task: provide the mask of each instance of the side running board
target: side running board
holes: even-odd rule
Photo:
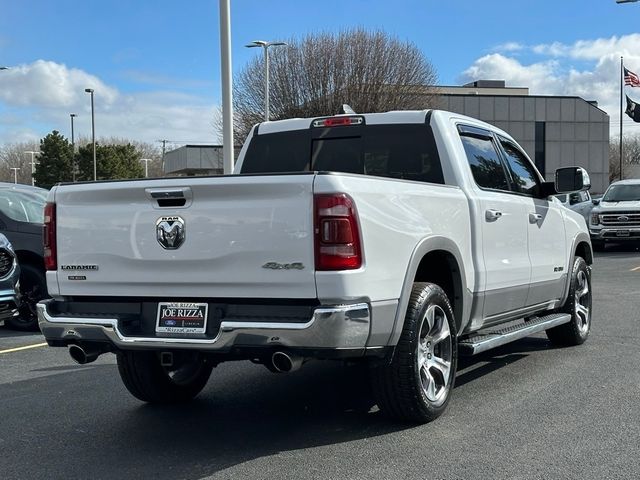
[[[461,337],[458,344],[458,350],[460,355],[474,355],[551,328],[563,324],[568,323],[572,318],[570,314],[558,313],[539,317],[531,317],[517,324],[499,329],[490,329],[484,330],[474,333],[467,337]]]

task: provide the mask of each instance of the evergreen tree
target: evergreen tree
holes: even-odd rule
[[[144,177],[144,168],[140,161],[142,154],[137,150],[135,146],[130,144],[120,145],[103,145],[97,144],[96,148],[97,180],[103,180],[120,179],[139,178]],[[79,171],[77,178],[78,181],[92,181],[94,177],[93,172],[93,145],[89,143],[80,147],[77,156]]]
[[[62,135],[58,131],[54,130],[40,141],[40,154],[35,172],[33,176],[36,185],[45,188],[50,188],[58,182],[71,182],[73,177],[72,170],[72,151],[70,142]]]

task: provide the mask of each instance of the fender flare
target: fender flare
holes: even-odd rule
[[[461,282],[461,293],[462,309],[460,313],[460,318],[455,318],[458,328],[458,332],[463,331],[469,319],[472,302],[472,295],[466,283],[466,272],[461,253],[455,242],[448,238],[440,236],[434,236],[422,240],[414,249],[410,258],[397,308],[392,331],[388,345],[395,347],[397,345],[403,329],[405,316],[415,277],[419,266],[423,258],[429,253],[435,251],[443,251],[452,255],[456,260],[459,270],[459,274]]]

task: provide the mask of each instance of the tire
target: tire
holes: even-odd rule
[[[370,370],[372,389],[379,408],[385,415],[400,420],[421,423],[430,422],[441,415],[449,402],[454,383],[457,364],[457,333],[452,309],[446,294],[439,286],[429,283],[415,283],[412,290],[401,336],[390,364],[372,366]]]
[[[563,346],[570,346],[579,345],[585,342],[589,335],[591,326],[592,304],[591,277],[586,263],[584,259],[576,256],[571,275],[571,283],[568,297],[563,307],[557,311],[564,313],[568,313],[572,315],[571,321],[548,330],[546,332],[548,338],[554,345]]]
[[[5,320],[5,323],[13,329],[25,331],[37,331],[39,327],[36,306],[39,301],[48,297],[45,275],[44,270],[37,267],[31,264],[20,265],[20,285],[21,303],[18,316]]]
[[[117,353],[117,361],[119,373],[125,386],[133,396],[144,402],[166,404],[185,402],[191,400],[201,392],[210,377],[213,365],[196,352],[173,352],[174,366],[170,368],[161,365],[159,353],[152,351],[122,351]]]

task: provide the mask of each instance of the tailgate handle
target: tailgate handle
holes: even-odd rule
[[[191,204],[192,196],[192,192],[190,187],[178,187],[166,188],[148,188],[144,190],[148,198],[154,203],[154,207],[159,208],[167,208],[186,207]]]

